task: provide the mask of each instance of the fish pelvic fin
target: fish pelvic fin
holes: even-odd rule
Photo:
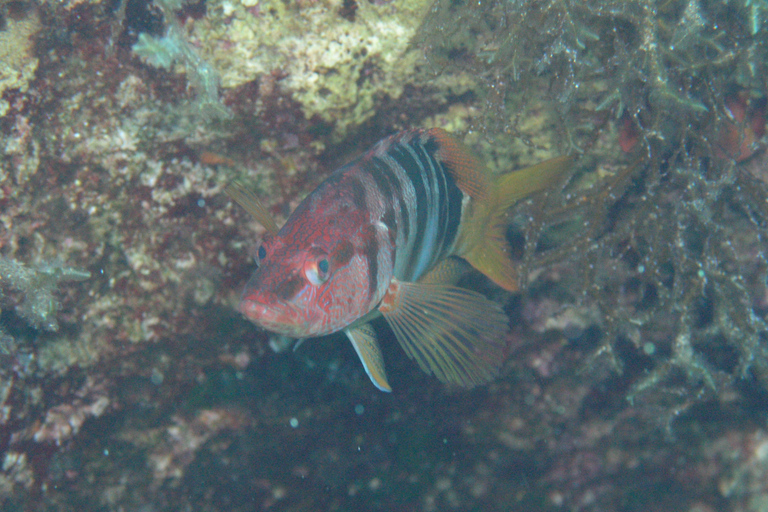
[[[386,392],[391,392],[392,389],[387,380],[383,357],[373,327],[367,323],[361,323],[343,330],[351,342],[362,363],[364,368],[372,383],[380,390]]]
[[[503,362],[505,333],[508,329],[508,320],[501,307],[477,292],[449,285],[399,282],[394,278],[379,309],[394,332],[397,340],[410,358],[415,360],[423,371],[436,377],[442,382],[469,388],[485,383],[496,377]]]
[[[475,207],[475,214],[468,221],[468,228],[471,238],[464,246],[467,250],[461,255],[475,268],[507,291],[513,292],[519,289],[519,277],[516,271],[516,266],[510,256],[510,249],[505,235],[508,225],[507,210],[521,199],[552,186],[564,177],[571,168],[574,158],[570,156],[559,157],[501,176],[493,189],[494,197],[487,203],[478,203]]]

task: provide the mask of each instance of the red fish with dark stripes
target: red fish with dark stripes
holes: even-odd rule
[[[461,143],[441,129],[404,131],[381,141],[363,156],[334,172],[300,204],[280,230],[258,200],[237,182],[227,187],[227,193],[247,210],[269,231],[258,249],[258,267],[244,290],[239,310],[249,319],[267,330],[296,338],[316,337],[342,331],[348,336],[374,386],[391,392],[376,335],[369,321],[383,314],[405,352],[424,370],[444,382],[469,387],[487,382],[496,375],[503,361],[502,348],[508,321],[500,306],[476,292],[454,285],[470,265],[508,291],[517,290],[517,276],[505,242],[506,210],[520,199],[555,183],[570,167],[571,158],[562,157],[499,177],[491,176]]]

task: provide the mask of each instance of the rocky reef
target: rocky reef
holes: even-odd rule
[[[768,508],[768,170],[765,130],[768,89],[768,4],[762,0],[496,0],[479,2],[382,0],[64,0],[0,0],[0,367],[0,508],[4,510],[399,510],[760,511]],[[292,353],[283,341],[253,327],[235,312],[239,294],[253,268],[252,253],[263,230],[222,192],[233,177],[251,185],[280,223],[325,176],[388,134],[414,126],[444,128],[460,136],[495,172],[507,172],[566,152],[578,157],[568,181],[510,210],[508,234],[521,275],[520,294],[507,294],[476,278],[471,284],[503,305],[512,322],[501,378],[471,391],[446,388],[407,359],[381,324],[392,395],[372,388],[349,345],[340,335],[308,341]]]

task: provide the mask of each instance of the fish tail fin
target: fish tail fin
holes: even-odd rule
[[[519,280],[506,237],[508,223],[507,210],[522,198],[543,190],[557,182],[571,167],[574,159],[571,155],[551,159],[541,163],[501,176],[493,188],[494,200],[486,207],[491,210],[485,215],[477,215],[472,229],[476,235],[477,242],[471,245],[471,249],[462,255],[472,266],[506,290],[512,292],[519,288]]]
[[[497,213],[503,213],[521,199],[550,187],[563,177],[572,167],[575,158],[570,155],[553,158],[525,168],[502,175],[499,179],[496,186],[497,194]]]
[[[571,169],[575,157],[569,156],[557,157],[526,168],[503,175],[496,180],[464,144],[442,129],[434,128],[425,132],[425,136],[433,139],[439,146],[437,157],[444,164],[462,192],[471,198],[473,204],[471,217],[463,221],[457,254],[500,286],[509,291],[515,291],[519,288],[517,272],[510,256],[510,249],[506,240],[507,220],[507,210],[519,200],[554,184]]]

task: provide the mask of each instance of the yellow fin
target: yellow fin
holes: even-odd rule
[[[278,233],[278,228],[273,218],[257,197],[257,196],[238,181],[232,181],[226,186],[224,190],[227,195],[252,215],[254,219],[262,225],[270,234],[274,235]]]
[[[456,284],[469,269],[469,267],[465,261],[461,259],[453,257],[448,257],[437,264],[417,281],[421,284]]]
[[[364,368],[372,383],[379,389],[386,392],[391,392],[392,390],[387,380],[383,358],[380,348],[377,341],[374,329],[368,323],[363,323],[343,330],[351,342],[362,363]]]
[[[505,238],[499,234],[495,226],[489,229],[481,243],[463,256],[473,267],[493,281],[497,285],[510,292],[515,292],[520,288],[515,263],[510,257],[508,245]]]
[[[501,176],[494,190],[496,197],[494,202],[489,205],[479,205],[478,211],[483,212],[483,206],[490,207],[491,211],[477,216],[469,221],[467,228],[473,235],[473,243],[469,244],[469,249],[461,255],[475,268],[507,291],[513,292],[520,288],[514,262],[510,259],[510,251],[506,238],[507,221],[506,210],[522,198],[551,186],[563,177],[571,168],[574,159],[571,155],[551,159],[524,169]]]
[[[410,358],[415,359],[423,371],[433,374],[442,382],[455,384],[469,388],[489,381],[496,376],[503,361],[504,336],[508,328],[506,315],[499,306],[478,293],[455,286],[400,282],[394,279],[379,309],[382,313],[394,332],[398,341]]]
[[[559,180],[570,170],[575,159],[573,156],[567,155],[550,159],[532,166],[502,175],[498,180],[496,190],[498,200],[497,209],[505,210],[512,206],[521,199],[551,186]]]

